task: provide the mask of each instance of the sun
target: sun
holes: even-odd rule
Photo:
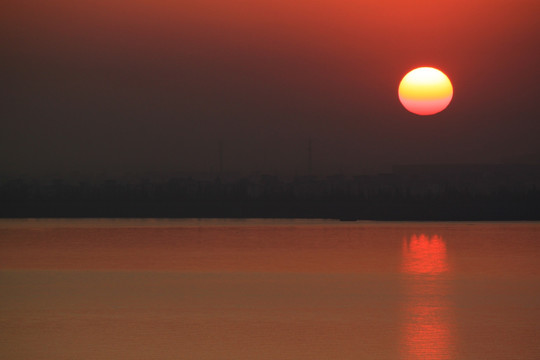
[[[400,101],[407,110],[418,115],[432,115],[440,112],[448,106],[453,96],[453,87],[448,77],[441,71],[432,67],[419,67],[407,73],[400,82],[398,93]]]

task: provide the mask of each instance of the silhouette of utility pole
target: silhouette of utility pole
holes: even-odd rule
[[[218,144],[219,160],[219,175],[222,175],[223,171],[223,142],[220,140]]]
[[[311,136],[308,140],[308,175],[312,175],[312,141]]]
[[[268,167],[267,162],[268,164],[267,153],[266,148],[263,153],[262,165],[262,169],[261,170],[263,174],[265,174],[269,173],[268,169],[267,169]]]

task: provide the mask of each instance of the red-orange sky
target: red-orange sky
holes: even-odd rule
[[[540,4],[537,0],[367,1],[204,0],[190,1],[155,0],[4,0],[0,10],[1,102],[0,163],[1,175],[47,171],[216,171],[218,162],[218,141],[223,141],[225,170],[237,172],[305,173],[308,137],[313,139],[313,170],[319,173],[382,171],[397,163],[500,162],[540,153],[540,112],[538,104],[540,73]],[[454,84],[454,101],[439,115],[422,117],[404,111],[397,97],[397,87],[403,75],[416,66],[434,66],[444,71]]]

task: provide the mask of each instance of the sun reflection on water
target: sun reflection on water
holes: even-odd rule
[[[402,330],[402,358],[408,360],[424,359],[437,360],[445,360],[453,358],[451,350],[453,345],[448,297],[449,293],[448,280],[449,269],[447,259],[446,245],[443,239],[437,235],[429,236],[421,234],[403,240],[402,265],[401,269],[404,279],[405,304],[404,311],[404,320]]]
[[[409,242],[404,238],[403,245],[403,272],[411,274],[439,274],[448,271],[448,268],[446,256],[446,245],[440,236],[434,235],[430,238],[422,233],[420,236],[412,235]]]

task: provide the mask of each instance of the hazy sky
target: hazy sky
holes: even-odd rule
[[[409,1],[387,0],[350,1],[320,0],[191,0],[4,0],[0,6],[0,59],[1,91],[0,174],[35,173],[45,171],[212,171],[218,168],[218,142],[223,141],[225,170],[239,172],[306,173],[308,138],[313,138],[313,170],[320,173],[380,171],[395,163],[495,162],[540,151],[540,18],[539,0],[415,0]],[[396,89],[405,73],[418,66],[433,66],[445,71],[454,85],[454,99],[445,111],[435,116],[421,117],[408,113],[399,102]]]

